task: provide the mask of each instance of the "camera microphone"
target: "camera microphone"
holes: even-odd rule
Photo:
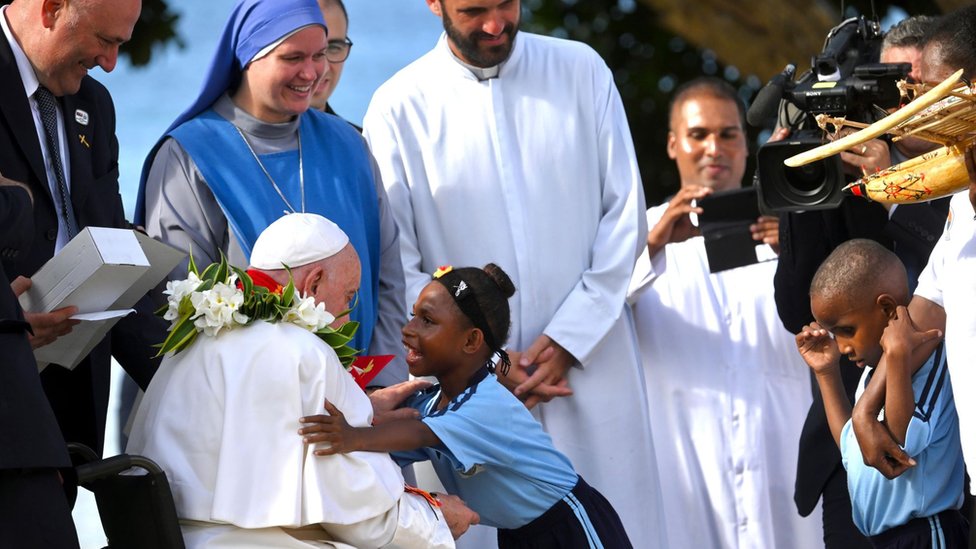
[[[759,92],[747,112],[746,117],[748,124],[754,127],[762,127],[766,121],[775,116],[778,110],[779,104],[783,97],[787,83],[791,81],[795,72],[795,65],[789,63],[782,72],[774,76]]]

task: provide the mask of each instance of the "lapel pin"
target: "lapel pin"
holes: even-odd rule
[[[77,109],[75,112],[75,118],[76,122],[82,125],[88,125],[89,119],[89,114],[85,111],[81,109]]]
[[[90,148],[91,146],[89,142],[87,140],[85,135],[81,134],[78,135],[81,144],[83,144],[86,148]]]

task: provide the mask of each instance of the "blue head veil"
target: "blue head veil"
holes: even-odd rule
[[[148,156],[143,166],[134,218],[136,225],[142,225],[145,221],[145,187],[150,168],[159,148],[166,136],[175,128],[206,110],[227,91],[235,88],[239,85],[244,67],[262,49],[294,31],[308,25],[320,25],[325,28],[325,22],[316,0],[238,0],[234,7],[224,28],[201,90],[196,100],[169,126]]]

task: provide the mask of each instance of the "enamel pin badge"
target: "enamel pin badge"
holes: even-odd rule
[[[75,119],[78,124],[84,125],[88,125],[89,121],[89,114],[85,111],[81,109],[77,109],[75,112]]]
[[[86,148],[90,148],[91,146],[89,142],[87,140],[85,135],[84,134],[80,134],[78,135],[80,143],[86,147]]]

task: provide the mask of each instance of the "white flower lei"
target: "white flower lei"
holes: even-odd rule
[[[191,344],[200,333],[213,338],[223,331],[246,325],[256,320],[288,322],[314,333],[335,349],[344,365],[350,364],[357,351],[348,346],[359,324],[355,322],[347,322],[337,329],[331,328],[337,317],[326,310],[324,304],[315,302],[314,297],[297,295],[291,279],[285,288],[279,287],[274,290],[255,285],[247,273],[237,268],[228,266],[225,259],[210,266],[200,275],[191,259],[187,279],[168,282],[166,286],[167,304],[157,313],[170,322],[168,338],[160,345],[159,355],[172,351],[179,352]]]

